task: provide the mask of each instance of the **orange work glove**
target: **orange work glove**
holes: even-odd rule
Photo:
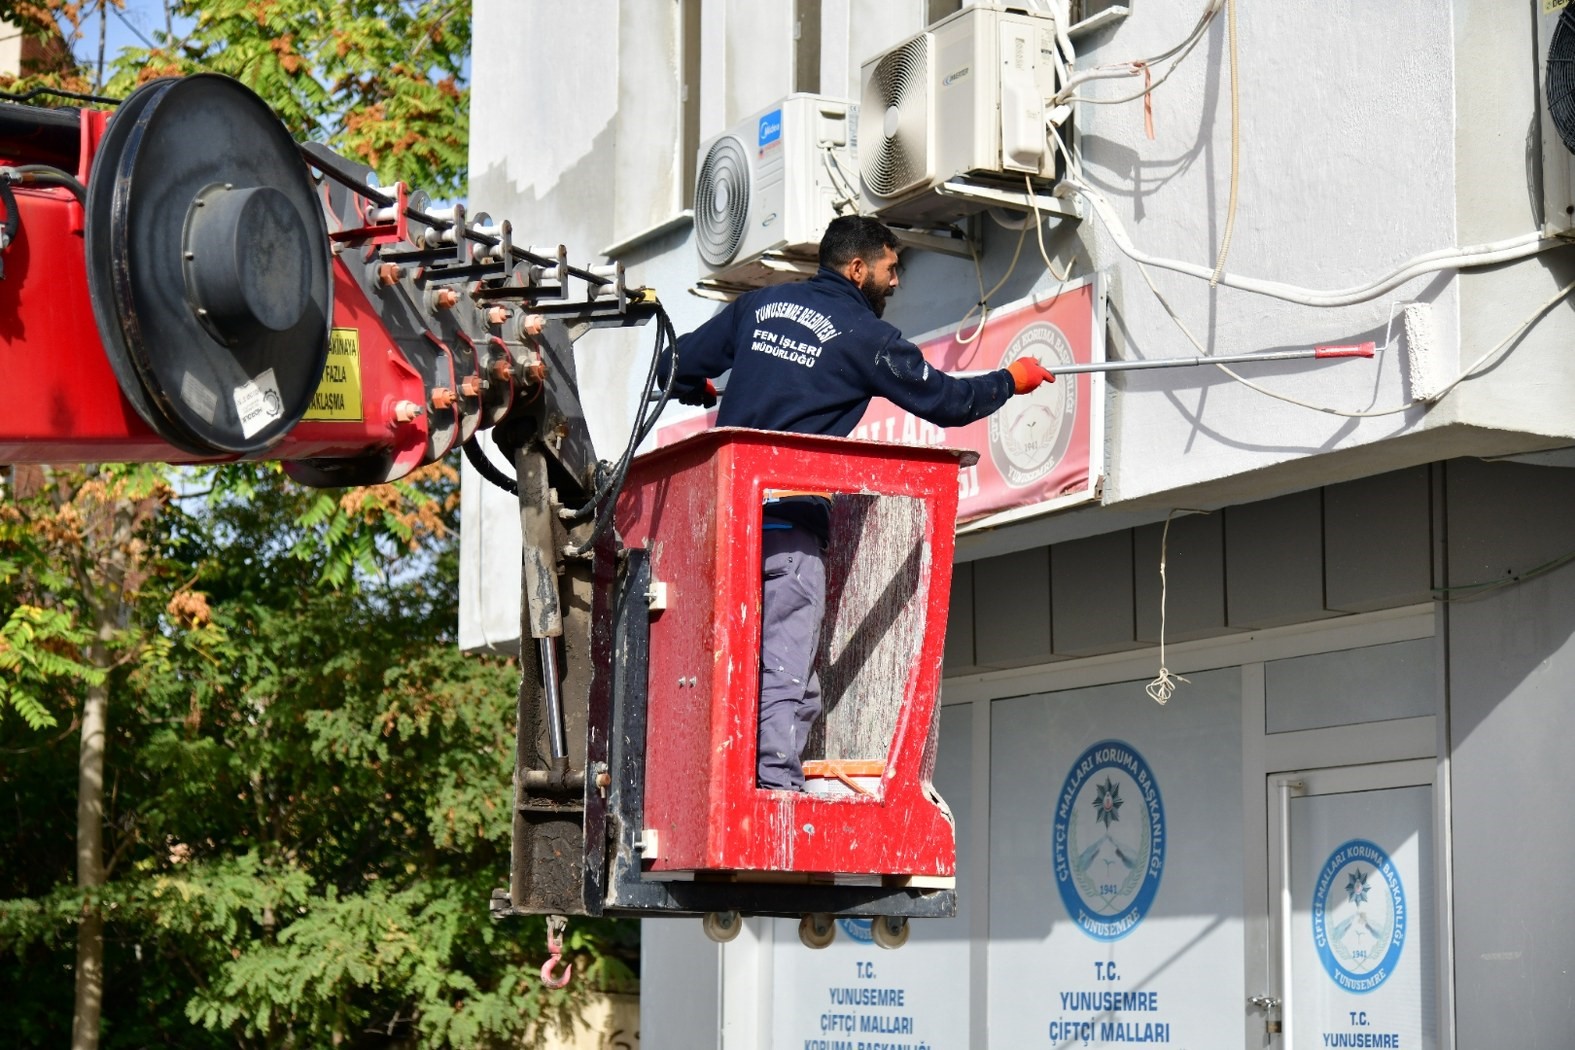
[[[1026,357],[1012,362],[1006,369],[1011,375],[1014,385],[1014,393],[1021,394],[1032,392],[1043,382],[1055,382],[1055,375],[1043,367],[1037,359]]]

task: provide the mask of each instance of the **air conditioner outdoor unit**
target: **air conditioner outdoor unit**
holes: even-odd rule
[[[985,202],[954,193],[969,184],[1015,193],[1026,200],[1025,176],[1047,180],[1056,177],[1057,157],[1047,137],[1045,101],[1055,93],[1055,21],[1049,16],[977,2],[934,24],[921,33],[863,63],[861,71],[860,132],[863,209],[888,220],[917,224],[943,222],[986,206]]]
[[[698,292],[728,295],[813,274],[819,241],[829,221],[843,211],[853,213],[857,194],[856,138],[858,106],[850,101],[801,93],[792,95],[701,145],[693,208],[695,237],[703,271]]]
[[[1575,7],[1564,3],[1538,3],[1537,49],[1539,60],[1539,96],[1541,100],[1541,134],[1543,225],[1546,232],[1555,234],[1575,231]]]

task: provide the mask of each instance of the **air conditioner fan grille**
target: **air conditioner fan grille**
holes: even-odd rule
[[[722,266],[732,261],[743,239],[748,219],[750,191],[750,172],[747,154],[741,141],[734,136],[726,135],[717,140],[708,152],[697,178],[694,202],[694,222],[698,249],[703,259],[712,266]]]
[[[1549,44],[1546,65],[1546,99],[1550,118],[1568,150],[1575,152],[1575,7],[1565,7],[1557,22]]]
[[[931,37],[926,32],[892,51],[879,60],[864,88],[860,111],[861,168],[865,183],[873,193],[884,198],[898,194],[929,178],[927,146],[931,53]]]

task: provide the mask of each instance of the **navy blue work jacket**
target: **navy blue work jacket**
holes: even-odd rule
[[[953,377],[929,365],[917,346],[903,338],[898,329],[877,317],[856,285],[839,273],[822,267],[811,280],[749,291],[678,342],[677,392],[689,391],[731,369],[716,424],[838,437],[852,433],[874,395],[884,397],[909,412],[942,427],[963,425],[985,417],[1002,406],[1013,393],[1013,380],[1005,369],[971,377]]]

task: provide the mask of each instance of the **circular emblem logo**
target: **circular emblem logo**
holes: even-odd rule
[[[1077,384],[1074,377],[1065,377],[1054,383],[1042,383],[1033,393],[1010,398],[1002,408],[987,418],[991,460],[1009,487],[1026,487],[1050,473],[1065,456],[1077,410]],[[999,361],[1003,369],[1019,358],[1035,357],[1050,370],[1075,363],[1071,346],[1063,332],[1057,326],[1040,320],[1020,330]]]
[[[870,918],[842,917],[837,919],[836,923],[847,936],[856,942],[868,944],[873,943],[872,922]]]
[[[1141,754],[1120,740],[1105,740],[1091,746],[1074,762],[1057,797],[1053,830],[1053,868],[1060,895],[1069,915],[1088,936],[1100,941],[1114,941],[1128,935],[1150,911],[1163,871],[1166,838],[1164,810],[1157,781]]]
[[[1314,942],[1323,967],[1338,986],[1352,993],[1367,993],[1379,987],[1394,971],[1404,947],[1406,911],[1404,890],[1399,874],[1385,850],[1366,839],[1353,839],[1336,848],[1321,868],[1314,892],[1312,920]]]

